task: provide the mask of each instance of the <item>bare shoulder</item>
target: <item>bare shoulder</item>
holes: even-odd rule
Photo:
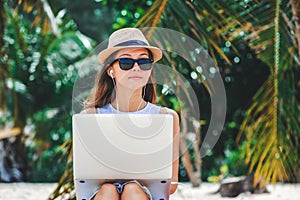
[[[166,107],[162,107],[160,110],[160,114],[173,114],[171,115],[176,114],[178,114],[173,110],[171,109]]]
[[[95,108],[88,108],[83,110],[79,113],[82,114],[97,114],[97,109]]]
[[[174,120],[179,121],[179,117],[177,113],[173,110],[169,108],[165,107],[162,107],[160,110],[160,114],[171,114],[172,115]]]

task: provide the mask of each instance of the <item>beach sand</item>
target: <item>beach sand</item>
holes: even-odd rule
[[[238,196],[234,198],[223,197],[219,194],[211,194],[218,190],[219,184],[204,183],[198,188],[192,188],[189,183],[181,183],[178,188],[177,192],[171,196],[170,200],[230,200],[228,199],[235,200],[300,200],[300,184],[282,184],[270,185],[266,188],[270,191],[270,193],[258,194],[242,193]],[[4,183],[0,183],[0,200],[47,200],[49,196],[54,189],[56,185],[55,183],[10,183],[8,184]]]

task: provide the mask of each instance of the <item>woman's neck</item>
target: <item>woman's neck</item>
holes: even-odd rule
[[[123,90],[117,90],[117,94],[115,100],[111,103],[113,107],[114,107],[120,111],[123,112],[134,112],[139,110],[145,107],[147,103],[142,99],[142,88],[132,91],[132,90],[121,89]]]

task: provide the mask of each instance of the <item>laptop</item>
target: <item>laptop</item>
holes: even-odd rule
[[[74,181],[77,200],[87,200],[98,190],[100,185],[106,182],[111,182],[115,180],[137,180],[147,187],[150,191],[154,200],[165,200],[169,199],[169,190],[171,182],[172,172],[172,158],[173,120],[172,116],[167,114],[76,114],[72,116],[73,128],[73,165]]]

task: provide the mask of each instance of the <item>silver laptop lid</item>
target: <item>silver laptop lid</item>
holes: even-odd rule
[[[159,114],[86,114],[77,114],[73,116],[73,140],[74,174],[74,179],[167,179],[171,179],[172,175],[172,149],[173,127],[173,119],[171,115]]]

